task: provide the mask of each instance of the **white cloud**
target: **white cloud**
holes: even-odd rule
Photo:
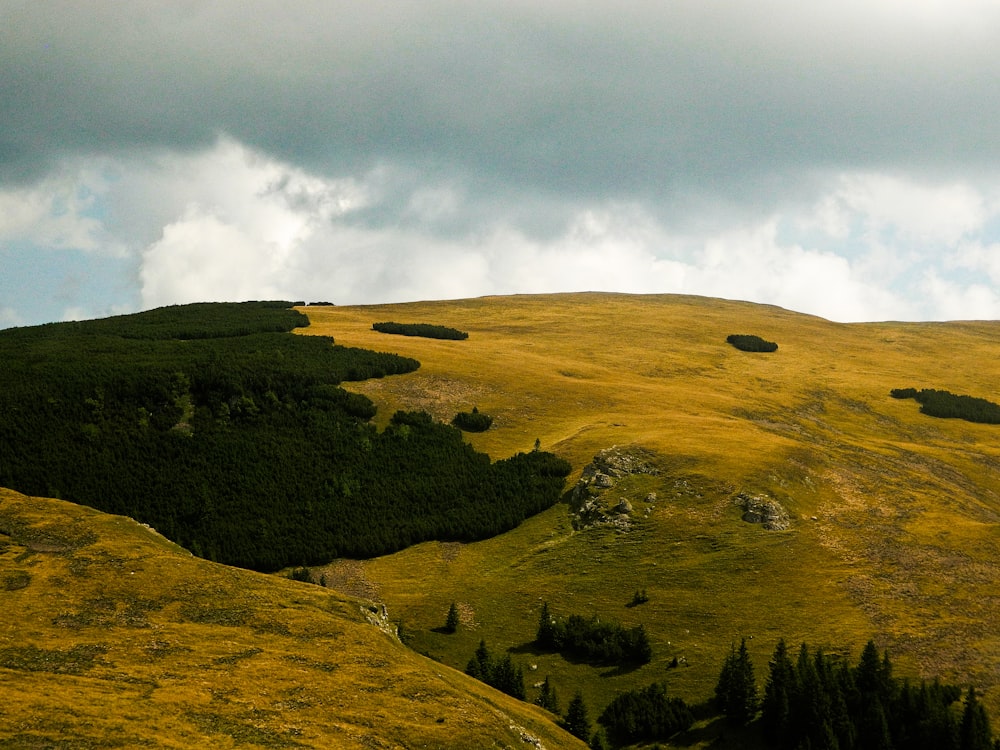
[[[996,289],[980,283],[972,283],[964,284],[946,279],[936,272],[928,271],[920,285],[921,291],[929,298],[929,305],[937,314],[940,319],[951,320],[993,320],[1000,319],[1000,295]]]
[[[959,268],[968,269],[977,274],[984,274],[992,284],[1000,286],[1000,242],[985,244],[981,242],[969,242],[960,246],[951,253],[948,259],[949,265]]]
[[[821,200],[816,209],[815,224],[834,237],[846,237],[853,222],[859,223],[864,234],[871,240],[889,235],[909,242],[954,244],[964,237],[981,229],[990,214],[984,196],[970,185],[960,183],[930,184],[878,173],[854,173],[840,175],[836,190]]]
[[[41,247],[78,250],[113,255],[122,255],[125,249],[106,234],[101,221],[88,213],[94,210],[107,186],[98,169],[77,165],[67,167],[37,183],[26,187],[13,187],[0,190],[0,244],[29,239]]]
[[[516,293],[592,290],[699,294],[769,303],[842,321],[992,316],[1000,274],[1000,246],[986,236],[1000,215],[1000,205],[986,192],[960,182],[935,183],[869,172],[834,174],[815,201],[778,205],[770,215],[729,217],[676,229],[641,202],[581,201],[543,208],[547,230],[531,231],[535,195],[493,201],[469,194],[463,184],[385,165],[375,170],[328,179],[255,152],[231,139],[222,139],[198,153],[121,160],[76,173],[111,175],[100,180],[54,183],[0,197],[31,209],[6,218],[6,232],[57,245],[69,241],[49,229],[62,216],[78,217],[76,245],[89,252],[97,238],[108,237],[119,247],[133,247],[142,308],[195,301],[273,298],[319,300],[350,304]],[[59,195],[80,194],[72,212],[59,211]],[[80,184],[103,185],[84,194]]]

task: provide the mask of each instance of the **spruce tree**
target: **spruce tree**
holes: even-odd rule
[[[554,649],[558,648],[556,641],[556,632],[555,623],[550,613],[548,603],[544,602],[540,613],[536,639],[537,644],[546,649]]]
[[[564,727],[572,734],[585,742],[590,738],[590,722],[587,709],[583,699],[582,694],[578,691],[570,703],[565,716]]]
[[[486,681],[493,687],[520,700],[524,700],[526,696],[522,669],[514,664],[509,654],[505,654],[503,658],[494,664],[492,678]]]
[[[444,628],[445,632],[450,633],[456,633],[459,623],[459,614],[455,603],[452,602],[448,611]]]
[[[475,678],[487,683],[491,683],[493,676],[493,659],[485,643],[482,639],[474,655],[470,660],[466,668],[466,673]]]
[[[541,686],[539,695],[535,702],[538,705],[554,714],[559,714],[560,712],[556,690],[550,683],[549,677],[547,675]]]
[[[736,724],[747,724],[754,716],[757,709],[757,690],[753,667],[746,646],[746,642],[744,637],[738,651],[733,643],[720,673],[715,692],[719,707],[729,720]]]
[[[960,750],[991,750],[992,744],[990,723],[985,710],[976,697],[975,689],[970,686],[966,698],[960,729]]]
[[[797,689],[794,666],[789,657],[785,640],[780,639],[769,665],[769,672],[764,691],[761,722],[765,737],[779,748],[789,746],[791,738],[791,700]]]

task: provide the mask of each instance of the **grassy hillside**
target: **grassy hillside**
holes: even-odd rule
[[[540,444],[573,462],[575,478],[597,452],[615,445],[638,448],[651,454],[660,474],[633,476],[607,491],[633,503],[631,530],[573,530],[567,505],[557,506],[502,537],[470,545],[429,543],[368,562],[341,561],[325,570],[329,584],[384,600],[413,636],[413,645],[461,669],[482,637],[494,650],[513,648],[531,683],[550,675],[565,705],[579,685],[594,715],[619,691],[665,678],[672,693],[693,701],[709,697],[729,643],[746,636],[761,683],[778,637],[857,655],[869,637],[890,651],[899,675],[934,677],[982,688],[993,717],[1000,717],[1000,557],[1000,427],[920,415],[917,404],[888,397],[894,387],[936,388],[996,400],[1000,323],[840,324],[761,305],[690,297],[574,294],[355,307],[306,308],[312,325],[299,333],[333,335],[340,344],[394,352],[421,360],[419,372],[350,386],[376,401],[382,421],[397,409],[426,409],[444,422],[474,406],[494,417],[492,430],[466,438],[496,458]],[[557,613],[599,614],[629,625],[645,623],[656,651],[652,663],[628,672],[573,663],[530,649],[543,600]],[[782,504],[792,518],[789,530],[773,532],[743,521],[735,499],[739,492],[767,496]],[[450,326],[470,333],[464,342],[391,336],[370,329],[380,319]],[[775,353],[743,353],[725,342],[733,333],[758,335],[780,346]],[[454,636],[436,632],[453,600],[463,622]],[[648,603],[627,607],[636,588],[648,591]],[[674,655],[688,666],[667,668]]]
[[[386,631],[379,606],[306,584],[214,564],[194,557],[135,522],[56,500],[37,499],[0,489],[0,748],[279,748],[526,747],[525,738],[538,738],[547,748],[578,746],[545,712],[489,690],[477,682],[411,652]]]

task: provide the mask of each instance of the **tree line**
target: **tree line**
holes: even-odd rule
[[[754,669],[743,640],[738,648],[732,647],[722,666],[715,692],[716,707],[734,724],[756,723],[769,747],[784,749],[808,748],[837,750],[999,750],[1000,740],[994,743],[989,719],[973,688],[969,687],[961,704],[963,690],[958,686],[922,681],[919,686],[894,676],[888,652],[880,653],[872,641],[867,642],[856,665],[818,649],[812,652],[804,643],[794,658],[783,639],[779,642],[771,658],[762,696],[758,694]]]
[[[0,484],[28,494],[53,496],[138,519],[198,555],[221,562],[264,571],[326,562],[337,556],[377,556],[429,539],[469,541],[497,535],[558,501],[571,465],[548,452],[534,451],[494,462],[464,442],[460,431],[423,413],[398,412],[381,433],[369,421],[376,411],[371,400],[338,387],[341,382],[411,372],[420,366],[417,360],[336,345],[331,338],[289,334],[304,318],[282,302],[179,306],[101,320],[12,329],[0,333]]]

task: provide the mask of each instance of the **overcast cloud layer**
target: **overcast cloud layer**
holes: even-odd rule
[[[877,0],[803,3],[785,0],[658,2],[259,2],[23,2],[0,0],[0,326],[103,315],[189,301],[270,298],[368,303],[505,293],[598,290],[702,294],[770,303],[838,320],[1000,318],[1000,5],[992,0]]]

